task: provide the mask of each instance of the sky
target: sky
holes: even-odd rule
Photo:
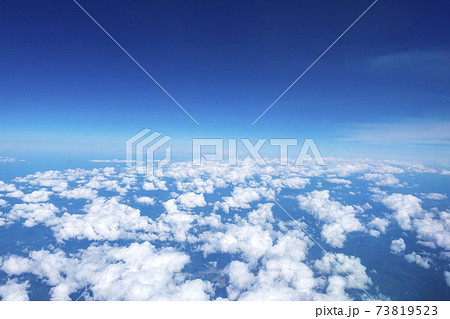
[[[313,138],[324,156],[417,160],[449,165],[450,121],[449,97],[450,71],[450,50],[448,38],[450,1],[442,1],[379,1],[323,57],[316,65],[253,126],[255,120],[373,1],[360,0],[342,1],[131,1],[79,0],[80,4],[197,120],[198,126],[72,1],[26,1],[0,3],[0,36],[2,47],[0,54],[0,156],[26,158],[36,156],[53,157],[124,158],[126,139],[146,127],[171,136],[180,153],[187,152],[186,144],[194,137],[245,138],[253,139],[282,137]]]

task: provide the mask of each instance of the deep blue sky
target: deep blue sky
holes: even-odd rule
[[[267,106],[287,88],[373,1],[361,0],[269,1],[128,1],[82,0],[78,1],[197,119],[201,126],[196,125],[71,1],[24,1],[0,2],[0,109],[0,156],[26,156],[30,153],[82,153],[89,157],[123,157],[125,138],[146,127],[173,136],[175,142],[184,145],[193,137],[283,137],[314,138],[324,156],[369,157],[434,160],[448,164],[450,136],[450,38],[450,1],[380,1],[254,126],[250,125]]]

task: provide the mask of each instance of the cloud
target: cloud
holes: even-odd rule
[[[373,283],[366,273],[366,267],[362,265],[359,258],[338,253],[336,254],[324,255],[321,260],[316,260],[314,266],[322,273],[328,275],[328,286],[326,289],[328,295],[323,299],[336,300],[344,300],[348,297],[344,290],[347,289],[360,289],[362,288],[367,289]]]
[[[5,285],[0,285],[0,296],[2,301],[27,301],[29,300],[28,293],[27,289],[28,290],[30,286],[28,281],[26,281],[22,283],[18,283],[18,279],[8,279],[8,280]]]
[[[15,158],[7,157],[1,157],[0,155],[0,163],[8,163],[15,162],[16,160]]]
[[[178,197],[177,201],[182,207],[187,208],[204,207],[206,204],[203,194],[196,194],[193,192],[188,192],[183,194]]]
[[[7,184],[2,181],[0,181],[0,192],[12,192],[16,191],[16,189],[15,185],[11,184]]]
[[[389,224],[389,220],[382,218],[375,217],[372,221],[370,221],[368,225],[374,228],[370,230],[370,234],[375,237],[377,237],[382,233],[386,233],[386,228]]]
[[[399,187],[403,186],[400,183],[399,179],[394,176],[391,174],[381,174],[367,173],[362,176],[362,179],[373,182],[374,186],[394,186]]]
[[[15,204],[7,215],[7,219],[14,220],[25,219],[24,226],[28,227],[32,227],[40,223],[44,223],[55,218],[55,213],[59,212],[58,208],[52,204],[48,203],[34,203],[32,204]]]
[[[0,207],[4,207],[8,206],[8,205],[7,201],[6,201],[2,199],[0,199]]]
[[[61,217],[53,219],[49,224],[54,232],[57,240],[61,241],[73,238],[81,239],[86,238],[92,240],[116,240],[120,238],[131,238],[136,232],[145,230],[148,226],[149,222],[149,217],[141,216],[139,210],[121,203],[114,197],[109,199],[99,198],[93,199],[92,203],[88,204],[83,208],[84,214],[74,214],[64,213]]]
[[[365,229],[361,222],[356,218],[356,214],[361,210],[352,206],[344,205],[339,202],[330,199],[330,195],[328,190],[320,191],[314,191],[306,194],[306,196],[298,195],[297,198],[300,208],[306,211],[321,221],[325,223],[322,227],[322,236],[328,244],[334,247],[342,248],[346,239],[346,233],[357,231],[364,231]]]
[[[450,250],[450,212],[445,212],[431,213],[427,213],[421,218],[414,220],[414,225],[416,229],[419,239],[432,243],[432,244],[445,249],[446,250]]]
[[[127,187],[122,187],[120,186],[118,181],[116,180],[108,180],[105,176],[99,175],[98,175],[91,178],[88,183],[85,184],[85,187],[93,189],[105,189],[109,191],[113,191],[117,192],[122,195],[126,194],[128,190]],[[110,171],[111,174],[114,171]]]
[[[23,195],[22,200],[22,201],[27,202],[35,203],[40,202],[45,202],[49,200],[49,195],[54,194],[52,193],[54,192],[48,191],[45,189],[40,189],[42,190],[33,191],[32,193]]]
[[[60,197],[64,197],[70,199],[87,199],[92,200],[96,198],[97,198],[97,191],[90,188],[84,187],[78,187],[78,188],[67,190],[62,191],[59,195]]]
[[[406,245],[403,239],[404,238],[400,238],[396,240],[392,240],[390,247],[391,252],[394,254],[399,254],[405,250],[406,249]]]
[[[29,272],[32,266],[32,262],[26,258],[21,257],[13,255],[12,255],[2,263],[1,269],[10,275],[19,275],[25,272]]]
[[[255,261],[264,255],[272,246],[272,239],[269,231],[258,225],[252,225],[245,223],[241,225],[233,224],[226,225],[226,231],[206,231],[199,235],[200,240],[204,242],[200,249],[207,254],[218,252],[233,254],[241,253],[243,258],[251,261]]]
[[[231,196],[222,198],[223,202],[216,202],[213,209],[217,210],[221,209],[227,213],[229,213],[231,209],[246,209],[251,208],[250,203],[258,201],[264,197],[267,198],[273,198],[275,194],[274,190],[264,188],[242,187],[234,187]]]
[[[136,203],[147,205],[154,205],[156,201],[154,200],[156,199],[146,196],[141,196],[143,197],[138,197],[135,199]]]
[[[101,160],[99,159],[93,159],[95,160],[91,160],[91,162],[98,163],[124,163],[131,162],[126,160],[112,159]]]
[[[212,283],[198,279],[190,280],[182,273],[183,268],[190,262],[190,256],[170,248],[157,249],[147,241],[141,244],[134,244],[125,255],[119,247],[112,247],[106,244],[99,246],[92,245],[70,257],[60,250],[53,252],[46,250],[32,251],[27,259],[31,266],[22,273],[31,273],[43,279],[48,285],[52,286],[50,292],[52,300],[70,300],[70,294],[80,295],[85,287],[93,284],[90,293],[85,298],[95,300],[209,300],[212,292]],[[117,257],[121,261],[110,268],[106,276],[100,276],[103,272]]]
[[[334,178],[329,178],[325,180],[331,183],[338,184],[340,184],[348,185],[352,184],[352,182],[348,180],[344,179]]]
[[[426,194],[422,194],[422,197],[427,199],[436,200],[443,200],[447,198],[447,196],[443,194],[437,193],[430,193]]]
[[[431,259],[427,257],[423,257],[419,255],[415,252],[410,253],[412,254],[405,255],[405,260],[409,262],[410,263],[415,263],[420,266],[427,269],[431,267],[430,266]]]
[[[24,194],[23,192],[19,190],[15,190],[15,191],[8,193],[5,195],[6,197],[17,198],[21,198],[25,195]]]
[[[444,276],[447,286],[450,287],[450,272],[446,271],[444,272]]]
[[[450,73],[450,54],[449,50],[428,50],[416,49],[406,51],[393,53],[376,57],[372,62],[372,66],[385,72],[400,72],[404,75],[407,74],[408,76],[420,74],[421,77],[440,76]],[[411,70],[411,65],[416,66]]]
[[[347,133],[343,140],[386,145],[398,145],[402,144],[407,145],[450,145],[450,132],[448,129],[450,122],[443,120],[412,120],[391,123],[371,124],[365,124],[359,125]]]
[[[32,275],[31,283],[38,282],[50,286],[51,299],[64,300],[76,297],[119,257],[119,262],[89,292],[86,298],[96,300],[209,300],[217,297],[218,288],[229,300],[337,300],[366,299],[361,288],[371,288],[372,283],[360,259],[342,254],[331,254],[356,280],[358,285],[327,255],[320,256],[309,251],[315,244],[289,219],[273,215],[281,212],[271,202],[276,194],[287,209],[292,209],[292,199],[296,199],[299,206],[317,220],[322,237],[332,247],[342,248],[349,233],[358,231],[380,236],[391,230],[388,226],[393,218],[416,234],[420,244],[443,250],[450,246],[448,211],[424,210],[420,199],[411,195],[393,194],[378,187],[400,183],[399,178],[433,171],[425,166],[388,161],[327,159],[327,166],[288,167],[275,165],[236,167],[215,163],[193,168],[189,163],[171,163],[153,176],[140,175],[128,169],[111,168],[87,170],[79,169],[38,173],[15,179],[14,183],[24,183],[21,190],[44,187],[59,196],[49,196],[52,204],[44,202],[18,204],[12,199],[4,214],[0,214],[0,223],[23,222],[28,228],[40,224],[50,229],[56,240],[51,246],[36,247],[25,256],[12,255],[0,257],[0,266],[10,280]],[[360,176],[371,178],[370,199],[383,204],[392,211],[390,216],[381,210],[379,204],[371,206],[363,196],[367,195],[357,182]],[[434,256],[445,256],[437,251],[427,257],[412,253],[405,258],[421,265],[432,265]],[[298,191],[307,187],[311,188],[326,180],[335,184],[347,185],[349,189],[334,186],[334,191]],[[123,258],[124,243],[139,238],[140,242]],[[12,184],[0,184],[6,193],[19,192],[20,197],[26,196]],[[140,207],[160,202],[167,211],[161,216],[151,207]],[[305,229],[313,231],[316,223],[309,225],[299,220]],[[206,204],[209,198],[215,198],[214,206]],[[88,202],[74,202],[69,199],[89,199]],[[152,218],[143,215],[138,208],[144,209]],[[344,203],[342,198],[349,198],[350,204]],[[398,178],[391,174],[406,173]],[[149,243],[158,243],[158,248]],[[261,187],[253,179],[260,181]]]
[[[418,198],[412,195],[406,195],[395,193],[382,198],[383,197],[374,197],[382,200],[380,201],[388,208],[394,211],[394,217],[397,221],[401,229],[406,230],[411,230],[411,219],[420,216],[423,212],[421,205],[422,201]]]

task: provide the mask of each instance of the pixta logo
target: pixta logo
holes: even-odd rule
[[[209,161],[226,161],[230,165],[248,165],[252,163],[262,166],[269,165],[260,152],[265,144],[275,149],[280,165],[292,165],[299,166],[303,165],[305,161],[311,161],[318,165],[326,165],[318,148],[313,139],[305,139],[302,144],[300,150],[295,158],[290,159],[288,149],[299,145],[298,139],[292,138],[271,138],[267,144],[267,139],[258,139],[256,143],[252,143],[249,139],[245,138],[238,139],[232,138],[228,139],[220,138],[192,138],[192,162],[195,167]],[[168,143],[173,138],[158,132],[153,132],[149,129],[144,129],[127,140],[126,145],[126,154],[127,166],[132,167],[136,167],[138,171],[143,173],[152,174],[155,169],[160,169],[169,163],[172,158],[172,147]],[[163,159],[155,159],[155,152],[161,149],[165,146]],[[242,161],[238,159],[238,145],[244,149],[245,157]]]
[[[165,157],[161,160],[155,161],[155,152],[169,142],[173,138],[169,136],[162,136],[162,133],[158,132],[153,132],[149,129],[146,128],[128,139],[126,143],[126,162],[128,167],[136,167],[138,171],[148,173],[153,173],[155,169],[159,169],[166,165],[171,161],[172,155],[172,150],[170,145],[165,147]]]

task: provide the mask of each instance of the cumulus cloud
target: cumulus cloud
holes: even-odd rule
[[[22,282],[24,283],[19,283],[17,279],[8,279],[8,280],[5,285],[0,285],[0,296],[2,301],[28,301],[29,299],[28,295],[28,291],[27,291],[30,286],[28,281]]]
[[[368,232],[372,235],[372,236],[377,237],[382,233],[386,233],[386,229],[389,224],[389,220],[382,218],[375,217],[372,221],[370,221],[368,225],[373,228]]]
[[[143,197],[138,197],[135,199],[136,203],[147,205],[154,205],[156,201],[154,200],[156,199],[146,196],[141,196]]]
[[[405,250],[406,249],[406,245],[403,239],[404,238],[400,238],[396,240],[392,240],[390,247],[391,252],[394,254],[399,254]]]
[[[427,199],[436,200],[443,200],[447,198],[447,196],[443,194],[437,193],[430,193],[426,194],[422,194],[422,197]]]
[[[356,215],[360,210],[352,206],[344,205],[339,202],[330,199],[330,195],[328,190],[322,191],[315,191],[308,193],[304,196],[298,194],[297,199],[299,203],[299,207],[311,214],[319,220],[325,223],[322,228],[322,236],[328,244],[334,247],[342,248],[346,239],[346,233],[357,231],[363,231],[366,229],[356,217]]]
[[[55,218],[55,213],[59,212],[58,208],[52,204],[48,203],[35,203],[31,204],[15,204],[7,215],[6,215],[9,220],[14,220],[25,219],[24,226],[28,227],[32,227],[40,223],[44,223]]]
[[[412,254],[405,255],[405,260],[409,262],[410,263],[415,263],[421,267],[428,269],[430,266],[431,259],[427,257],[423,257],[419,255],[415,252],[410,253]]]
[[[6,201],[2,199],[0,199],[0,207],[6,207],[8,205],[7,201]]]
[[[40,189],[42,190],[33,191],[32,193],[23,195],[22,200],[22,201],[27,202],[35,203],[40,202],[45,202],[49,200],[49,195],[53,194],[54,193],[45,189]]]
[[[0,181],[0,192],[12,192],[16,191],[16,189],[15,185],[11,184],[6,184],[5,182],[1,181]]]
[[[367,289],[372,283],[371,279],[366,273],[366,267],[361,264],[361,260],[359,258],[352,256],[348,256],[341,253],[335,254],[326,254],[319,260],[315,261],[315,268],[319,270],[322,273],[327,274],[338,275],[336,274],[342,275],[345,279],[345,288],[361,289],[362,288]]]
[[[121,247],[112,247],[106,244],[99,246],[92,245],[88,248],[80,251],[75,255],[70,257],[60,250],[53,252],[46,250],[32,251],[26,261],[31,265],[28,269],[22,269],[22,273],[31,273],[43,279],[48,285],[52,286],[50,292],[52,300],[70,300],[70,294],[76,293],[80,295],[85,287],[93,284],[89,294],[85,295],[85,299],[102,300],[209,300],[212,292],[212,283],[198,279],[189,280],[182,272],[183,268],[191,261],[189,256],[170,248],[156,249],[151,243],[146,242],[141,244],[134,244],[125,255]],[[100,276],[107,267],[119,257],[120,262],[109,268],[107,276]],[[3,269],[7,274],[9,269]]]
[[[149,217],[141,216],[139,210],[126,205],[119,202],[117,198],[114,197],[110,199],[102,198],[97,198],[83,208],[84,214],[71,214],[66,212],[60,218],[55,218],[49,223],[57,239],[61,241],[73,238],[81,239],[86,238],[92,240],[116,240],[120,238],[131,238],[136,232],[145,230],[149,223]]]
[[[391,174],[368,173],[367,173],[362,176],[362,179],[372,182],[376,186],[398,186],[396,187],[402,186],[398,178]]]
[[[450,272],[446,271],[444,272],[444,276],[447,286],[450,287]]]
[[[246,209],[251,208],[250,203],[257,201],[263,198],[273,198],[275,194],[273,190],[260,187],[261,188],[245,187],[235,187],[232,192],[231,196],[222,198],[223,202],[216,202],[213,209],[217,210],[221,209],[227,213],[230,212],[230,209]]]
[[[78,188],[67,190],[62,191],[59,195],[60,197],[64,197],[70,199],[87,199],[92,200],[96,198],[97,198],[97,191],[90,188],[84,187],[78,187]]]
[[[349,185],[353,183],[349,180],[337,178],[329,178],[325,180],[331,183],[338,184]]]
[[[421,218],[414,220],[414,225],[418,234],[418,238],[424,241],[432,243],[432,244],[445,249],[446,250],[450,250],[450,213],[445,211],[443,212],[431,213],[427,213]]]
[[[25,195],[24,194],[23,192],[19,190],[14,190],[16,191],[13,191],[4,195],[7,197],[16,198],[21,198]]]
[[[215,298],[219,287],[229,300],[346,300],[367,298],[362,289],[370,289],[372,284],[366,268],[357,257],[340,254],[318,256],[309,252],[314,244],[292,220],[273,214],[282,212],[271,203],[277,194],[288,211],[292,208],[292,199],[296,199],[300,208],[312,215],[320,226],[323,239],[332,247],[342,248],[350,232],[366,232],[376,237],[391,231],[390,222],[395,219],[405,232],[415,231],[420,244],[438,249],[450,250],[449,211],[424,210],[420,199],[411,195],[393,194],[381,187],[402,183],[392,174],[433,172],[424,166],[388,161],[327,159],[327,166],[277,166],[273,164],[263,167],[251,164],[244,167],[234,167],[221,163],[208,163],[197,168],[186,162],[171,163],[151,176],[138,174],[129,169],[120,170],[112,168],[85,170],[80,169],[42,172],[15,179],[14,183],[25,183],[21,187],[0,182],[0,195],[14,195],[28,202],[19,204],[17,199],[8,200],[4,215],[0,213],[0,224],[19,222],[30,228],[39,224],[49,227],[57,242],[28,252],[26,256],[11,255],[0,257],[0,266],[11,282],[11,287],[26,292],[28,288],[20,276],[30,274],[51,287],[50,294],[53,300],[67,300],[82,293],[85,288],[96,282],[85,298],[95,300],[207,300]],[[416,252],[406,255],[404,263],[413,262],[425,267],[432,265],[434,256],[445,256],[444,252],[420,256]],[[298,191],[306,187],[312,188],[326,180],[338,186],[332,191]],[[362,176],[370,180],[370,199],[360,198],[366,194],[355,181]],[[152,205],[159,201],[167,211],[160,216],[142,205]],[[123,257],[123,240],[132,241],[139,238],[139,242]],[[391,242],[391,249],[400,253],[406,249],[402,238]],[[46,195],[33,192],[27,195],[21,192],[30,189],[48,192],[52,204],[40,200]],[[366,202],[371,199],[385,205],[392,213],[380,212],[378,204],[372,206]],[[98,276],[117,259],[118,263],[97,283]],[[353,194],[350,204],[342,202],[347,194]],[[302,226],[313,231],[316,224],[307,225],[299,220]],[[83,240],[83,249],[76,248],[75,240]],[[74,202],[69,199],[88,199],[88,202]],[[415,193],[428,199],[428,194],[421,194],[418,189]],[[208,198],[214,198],[215,202],[207,205]],[[143,216],[139,208],[152,216]],[[210,262],[218,258],[223,262]],[[202,263],[209,265],[206,271]]]
[[[183,207],[187,208],[204,207],[206,204],[203,194],[196,194],[193,192],[188,192],[183,194],[178,197],[177,202]]]
[[[385,206],[394,211],[394,217],[397,221],[401,229],[406,230],[411,230],[411,219],[420,216],[423,211],[421,204],[422,201],[418,198],[412,195],[406,195],[395,193],[380,199]]]

